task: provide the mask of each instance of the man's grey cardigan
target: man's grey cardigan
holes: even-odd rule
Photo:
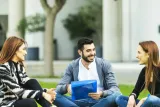
[[[116,82],[114,74],[112,71],[112,69],[111,64],[107,61],[101,58],[95,57],[95,62],[96,62],[98,77],[99,75],[100,84],[104,89],[103,93],[103,97],[105,97],[112,94],[112,93],[116,92],[120,92],[120,91]],[[56,91],[61,94],[66,94],[67,92],[67,87],[66,89],[67,84],[71,84],[72,81],[78,81],[79,67],[79,62],[80,58],[77,59],[72,61],[71,64],[70,63],[65,71],[65,73],[59,84],[57,86]]]

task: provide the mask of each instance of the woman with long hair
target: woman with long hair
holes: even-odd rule
[[[39,83],[34,79],[30,79],[26,74],[23,62],[25,60],[25,56],[27,53],[26,48],[27,50],[27,43],[23,39],[13,36],[11,37],[9,37],[4,43],[2,49],[0,53],[0,107],[37,107],[35,100],[42,106],[45,107],[50,107],[54,99],[55,101],[56,93],[51,89],[47,89],[43,90]]]
[[[145,66],[141,71],[139,75],[138,79],[134,88],[132,92],[129,97],[123,96],[124,95],[119,96],[116,100],[117,105],[120,107],[160,107],[160,73],[159,56],[159,51],[158,47],[154,41],[142,41],[144,42],[140,42],[137,49],[137,56],[136,56],[139,61],[140,66],[141,65],[145,65]],[[148,97],[143,98],[140,100],[137,99],[139,95],[143,89],[145,89],[149,91],[150,95],[148,95]]]

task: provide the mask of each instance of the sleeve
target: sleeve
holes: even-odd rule
[[[155,86],[156,86],[154,95],[160,98],[160,71],[159,73],[160,69],[159,67],[157,68],[155,73],[157,73],[154,75],[157,75],[156,80]]]
[[[70,84],[71,84],[71,82],[73,79],[73,69],[71,65],[72,64],[70,64],[65,71],[65,73],[61,80],[60,79],[60,83],[59,83],[56,88],[56,92],[57,92],[61,94],[66,94],[67,92],[67,85]]]
[[[102,70],[104,76],[104,80],[105,84],[104,82],[105,88],[105,90],[103,92],[103,97],[113,94],[115,92],[120,92],[120,91],[116,82],[116,80],[114,74],[112,70],[112,67],[110,63],[106,61],[105,61],[103,65],[103,70],[102,68],[103,72]]]
[[[137,81],[133,90],[131,94],[134,94],[135,95],[135,99],[137,99],[140,93],[144,88],[145,84],[145,68],[143,68],[140,73]]]
[[[37,90],[44,91],[44,93],[46,89],[43,90],[41,86],[37,80],[35,79],[31,79],[29,80],[22,86],[26,89]]]
[[[21,84],[25,84],[29,79],[30,81],[30,79],[27,74],[24,67],[21,65],[17,66],[20,67],[18,69],[18,73],[20,77],[21,81]]]
[[[5,87],[13,93],[18,97],[23,99],[27,98],[31,98],[38,99],[42,97],[42,93],[41,91],[33,90],[25,90],[25,89],[20,87],[17,83],[13,77],[10,72],[11,72],[10,70],[5,67],[0,67],[0,75],[1,81]]]

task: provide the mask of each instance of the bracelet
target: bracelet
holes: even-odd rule
[[[47,92],[47,89],[42,90],[45,92]]]
[[[136,94],[135,93],[131,93],[130,96],[133,95],[134,97],[135,100],[136,98]]]

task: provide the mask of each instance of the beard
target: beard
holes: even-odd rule
[[[95,54],[87,56],[86,57],[82,51],[82,59],[89,63],[94,61],[95,56]],[[94,56],[94,58],[91,60],[88,58],[91,57]]]

